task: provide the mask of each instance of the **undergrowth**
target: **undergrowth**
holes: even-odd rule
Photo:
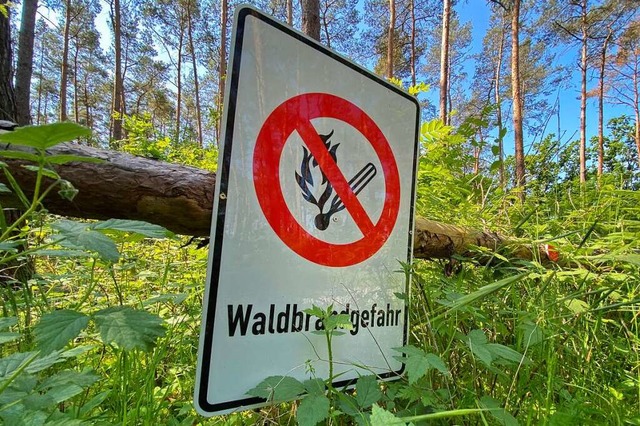
[[[309,394],[299,402],[277,404],[268,408],[207,419],[195,415],[192,401],[207,251],[156,226],[132,221],[73,221],[48,215],[42,208],[42,191],[62,190],[62,195],[72,197],[74,189],[49,167],[55,162],[80,160],[47,158],[44,145],[31,144],[37,154],[3,154],[34,161],[33,173],[50,179],[29,196],[12,179],[8,168],[2,164],[6,184],[0,190],[16,194],[25,213],[13,225],[2,220],[1,267],[8,277],[14,260],[34,259],[36,273],[29,279],[5,278],[0,290],[2,313],[0,320],[0,420],[9,425],[32,424],[295,424],[313,398],[332,411],[324,422],[330,424],[423,424],[640,424],[640,195],[613,178],[581,185],[568,181],[528,198],[525,204],[490,180],[468,172],[462,147],[468,137],[435,121],[423,127],[417,210],[419,215],[475,228],[496,230],[515,237],[521,245],[552,244],[560,254],[559,262],[515,259],[506,251],[478,257],[471,252],[449,260],[419,261],[398,268],[411,275],[409,346],[398,350],[405,355],[406,374],[398,381],[379,383],[371,376],[360,379],[353,390],[332,389],[322,382],[304,383],[297,395]],[[82,129],[64,128],[69,132],[55,143],[82,136]],[[302,417],[302,423],[313,424],[315,417]],[[29,134],[32,141],[47,135]],[[61,132],[50,128],[41,132]]]

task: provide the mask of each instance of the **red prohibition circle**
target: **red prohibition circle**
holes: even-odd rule
[[[257,138],[253,159],[253,178],[258,202],[269,224],[281,240],[296,253],[310,261],[324,266],[343,267],[357,264],[369,258],[381,249],[393,230],[398,216],[400,203],[400,186],[399,173],[391,147],[380,129],[368,115],[353,103],[334,95],[323,93],[307,93],[290,98],[275,108],[263,125]],[[294,131],[297,131],[316,160],[363,235],[359,240],[344,244],[329,243],[315,237],[299,224],[287,206],[280,181],[280,159],[287,140]],[[385,198],[381,215],[375,224],[370,218],[310,122],[317,118],[332,118],[345,122],[360,132],[372,146],[381,163],[385,185]]]

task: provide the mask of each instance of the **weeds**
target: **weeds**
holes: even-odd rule
[[[506,231],[534,244],[552,243],[562,256],[558,263],[543,266],[535,260],[526,262],[500,255],[489,267],[468,259],[458,259],[462,266],[445,275],[443,262],[419,261],[403,267],[411,276],[409,345],[396,351],[407,372],[400,380],[380,383],[372,375],[360,377],[349,389],[331,387],[332,381],[314,377],[296,383],[280,377],[257,384],[252,394],[276,401],[307,395],[298,402],[282,403],[256,411],[204,419],[194,414],[192,399],[207,254],[152,225],[126,221],[85,222],[49,217],[42,209],[42,194],[59,190],[71,198],[74,189],[50,171],[44,145],[35,147],[33,172],[43,176],[34,196],[27,196],[3,167],[8,184],[0,189],[14,193],[25,213],[13,224],[0,220],[0,263],[3,269],[13,260],[34,257],[37,273],[25,281],[13,281],[0,287],[2,314],[0,321],[0,418],[4,424],[231,424],[353,424],[549,424],[640,424],[640,195],[612,179],[590,183],[580,191],[569,182],[532,196],[521,206],[495,186],[457,172],[465,166],[449,159],[461,141],[454,138],[451,151],[432,149],[436,141],[450,138],[452,130],[434,125],[424,128],[426,155],[422,160],[418,206],[419,214],[474,226]],[[325,327],[326,345],[331,348],[341,329],[350,325],[319,307],[311,313],[336,326]],[[40,136],[29,134],[30,147]],[[69,126],[65,137],[78,136]]]

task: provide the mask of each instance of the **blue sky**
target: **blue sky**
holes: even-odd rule
[[[554,106],[558,98],[560,109],[560,128],[563,136],[561,140],[563,144],[573,140],[579,139],[580,117],[580,75],[577,66],[579,59],[579,46],[557,48],[562,64],[572,66],[575,71],[571,73],[571,81],[567,89],[560,88],[548,98],[550,106]],[[470,0],[459,3],[455,8],[462,22],[471,22],[473,46],[469,56],[482,50],[481,44],[489,23],[489,9],[485,0]],[[598,115],[597,98],[589,98],[587,102],[587,141],[598,133]],[[632,113],[629,109],[619,105],[605,104],[604,109],[604,121],[605,125],[609,119],[625,114],[629,115]],[[548,123],[545,134],[553,133],[557,135],[558,123],[555,110]],[[509,145],[512,137],[509,132],[505,139],[505,148],[508,154],[513,153],[513,147]],[[534,135],[528,134],[524,143],[529,143],[533,141],[539,141],[543,135]],[[587,82],[587,90],[591,89],[598,83],[595,79]],[[473,63],[469,60],[468,69],[469,77],[473,76]],[[608,131],[605,127],[605,136]]]
[[[560,106],[560,128],[563,134],[562,143],[579,138],[580,110],[580,77],[577,69],[578,53],[578,47],[566,48],[560,52],[565,64],[573,65],[576,71],[572,75],[572,80],[568,89],[560,89],[548,99],[550,105],[554,105],[558,98]],[[489,8],[485,0],[468,0],[464,2],[459,2],[455,8],[462,23],[468,22],[472,23],[472,45],[468,57],[471,58],[473,54],[480,52],[482,48],[481,44],[489,23]],[[101,45],[106,51],[110,48],[111,41],[110,30],[107,22],[108,16],[108,8],[105,4],[97,20],[97,29],[102,32]],[[587,138],[597,135],[598,120],[596,99],[589,99],[587,106]],[[605,104],[605,124],[611,118],[632,113],[628,109],[617,105]],[[548,123],[545,133],[557,133],[558,125],[555,111]],[[467,84],[472,84],[475,63],[469,58],[466,65],[469,78]],[[438,93],[438,88],[432,86],[431,92],[424,95],[437,105]],[[507,154],[513,153],[513,148],[510,143],[510,133],[508,133],[505,140],[505,147]],[[526,135],[526,143],[540,140],[542,135],[531,135]],[[588,82],[588,89],[592,88],[596,81]]]

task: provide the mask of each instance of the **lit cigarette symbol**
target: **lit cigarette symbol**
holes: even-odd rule
[[[377,173],[377,169],[372,163],[368,163],[348,182],[351,189],[356,196],[366,187]],[[338,195],[335,195],[327,212],[318,214],[315,218],[315,227],[320,230],[326,230],[329,224],[331,216],[345,208],[344,204]]]

